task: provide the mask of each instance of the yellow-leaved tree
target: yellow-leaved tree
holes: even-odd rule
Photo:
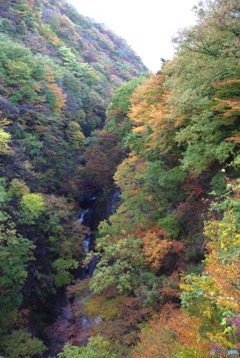
[[[239,187],[233,182],[229,184],[233,190],[233,195],[227,198],[222,204],[218,204],[216,208],[223,208],[224,212],[222,220],[218,221],[214,219],[208,221],[205,225],[205,235],[211,240],[207,245],[207,253],[205,261],[205,268],[202,275],[197,275],[193,274],[184,276],[184,282],[182,286],[183,291],[182,296],[182,302],[188,314],[199,318],[201,322],[198,335],[200,341],[211,343],[213,347],[218,347],[222,349],[227,349],[233,347],[240,348],[240,342],[239,327],[240,319],[239,315],[240,307],[240,230],[239,222],[240,218],[239,213],[240,208],[239,201]]]

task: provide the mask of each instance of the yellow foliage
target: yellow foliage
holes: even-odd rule
[[[240,293],[239,289],[240,285],[240,259],[239,255],[240,245],[240,233],[237,221],[231,209],[225,215],[224,220],[220,222],[213,221],[208,223],[205,227],[205,234],[212,240],[207,246],[212,250],[206,259],[206,267],[205,272],[211,276],[214,285],[217,290],[217,296],[210,296],[209,299],[213,299],[217,301],[218,305],[227,309],[231,309],[237,312],[240,310]],[[207,291],[205,296],[209,296]]]
[[[201,276],[195,275],[185,275],[185,281],[181,286],[183,291],[182,298],[188,312],[197,316],[200,320],[201,331],[205,331],[204,335],[199,336],[201,342],[206,338],[208,342],[214,342],[221,346],[222,349],[231,347],[238,337],[236,336],[235,327],[231,325],[229,320],[225,318],[226,313],[233,317],[239,315],[240,307],[240,230],[237,216],[234,210],[235,204],[239,199],[239,193],[237,188],[232,197],[232,208],[229,204],[225,210],[224,216],[221,221],[211,220],[206,223],[204,233],[211,241],[207,245],[208,254],[206,255],[204,272]]]
[[[84,303],[84,306],[87,312],[88,317],[93,318],[97,316],[99,316],[103,319],[107,320],[111,320],[115,318],[119,313],[121,304],[125,300],[125,296],[121,296],[114,298],[110,299],[106,298],[103,296],[96,295],[87,302]]]
[[[149,232],[144,238],[143,236],[144,248],[144,254],[146,258],[146,261],[151,264],[154,268],[160,268],[161,266],[161,262],[172,246],[172,243],[166,239],[162,239],[154,232]]]
[[[170,131],[173,127],[173,121],[170,120],[168,116],[169,112],[167,105],[167,101],[169,93],[162,85],[165,78],[163,75],[156,75],[152,74],[149,80],[144,81],[136,90],[133,95],[131,101],[131,108],[128,116],[134,122],[132,132],[145,133],[147,126],[151,128],[151,133],[148,137],[149,140],[144,144],[147,150],[151,149],[156,150],[156,149],[166,147],[172,135],[169,135]]]
[[[5,127],[9,125],[10,123],[11,125],[11,121],[8,119],[4,118],[0,118],[0,127]]]
[[[141,133],[142,133],[142,134],[146,132],[146,129],[144,125],[136,127],[135,126],[132,130],[132,132],[137,133],[135,132]]]
[[[9,145],[11,141],[11,135],[2,129],[0,127],[0,154],[10,154],[11,152],[11,147],[10,149]]]

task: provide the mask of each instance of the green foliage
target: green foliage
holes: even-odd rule
[[[43,142],[39,141],[37,137],[35,135],[28,133],[27,133],[25,138],[24,139],[24,147],[25,151],[30,157],[34,157],[35,155],[39,155],[40,150],[43,146]]]
[[[33,57],[30,50],[26,47],[9,40],[5,40],[0,43],[1,48],[0,65],[0,73],[3,73],[6,84],[11,86],[17,82],[25,87],[27,84],[31,85],[30,81],[31,77],[32,69],[35,67]]]
[[[147,222],[156,220],[160,213],[162,207],[158,193],[158,187],[156,183],[155,177],[147,177],[148,164],[140,155],[130,155],[129,158],[125,159],[119,166],[117,171],[114,177],[116,184],[120,187],[122,192],[121,197],[125,200],[121,206],[121,210],[124,212],[128,207],[128,212],[136,221],[140,225],[147,225]]]
[[[13,23],[13,22],[8,19],[1,19],[0,26],[0,32],[4,32],[10,35],[14,35],[14,34],[16,31],[16,29]]]
[[[205,267],[202,275],[191,274],[185,275],[183,284],[182,303],[189,314],[200,318],[202,326],[198,329],[201,336],[229,348],[233,342],[239,341],[239,337],[236,333],[236,329],[231,323],[231,317],[235,317],[238,313],[239,307],[239,279],[236,275],[237,269],[239,265],[239,245],[240,241],[239,228],[239,208],[226,207],[224,211],[224,215],[221,221],[212,220],[207,222],[205,226],[205,233],[211,240],[208,244],[209,252],[205,260]],[[233,197],[232,202],[238,200],[237,188],[235,186],[235,193],[236,197]],[[228,319],[224,318],[228,315]],[[229,202],[229,199],[224,200]]]
[[[171,115],[179,129],[175,140],[184,148],[183,163],[185,168],[193,168],[197,172],[201,172],[217,162],[222,164],[236,154],[237,147],[235,143],[226,139],[238,133],[237,117],[239,113],[234,101],[238,92],[239,67],[236,55],[239,51],[235,31],[235,23],[233,15],[236,11],[235,2],[227,1],[215,1],[207,7],[201,4],[199,9],[204,8],[203,15],[199,23],[189,30],[182,31],[177,39],[179,56],[165,67],[168,78],[165,84],[170,90]],[[221,25],[217,23],[221,17]]]
[[[226,189],[226,176],[224,172],[219,172],[221,173],[217,173],[212,179],[210,183],[211,186],[213,190],[213,194],[219,196],[223,195],[225,193]]]
[[[77,261],[72,259],[68,259],[68,260],[60,258],[61,259],[58,259],[53,262],[53,266],[56,270],[57,272],[55,276],[55,283],[57,287],[60,287],[65,285],[69,285],[73,277],[67,270],[70,269],[76,269],[79,265]]]
[[[234,152],[235,145],[232,142],[223,142],[224,134],[221,130],[222,126],[222,122],[218,120],[213,120],[213,113],[203,111],[201,114],[201,118],[198,116],[192,116],[192,124],[183,129],[177,134],[176,139],[179,143],[187,142],[187,148],[184,153],[183,166],[185,168],[193,167],[196,172],[200,172],[207,167],[213,162],[217,160],[220,163],[224,163]]]
[[[181,227],[179,223],[176,219],[174,215],[173,214],[171,215],[167,215],[163,218],[158,221],[159,226],[168,233],[171,237],[172,238],[177,238],[181,229]]]
[[[81,149],[81,148],[83,144],[84,135],[78,122],[71,121],[68,126],[67,133],[69,137],[69,140],[72,145],[74,149]]]
[[[63,60],[64,64],[65,67],[71,70],[72,73],[77,77],[85,78],[85,82],[89,85],[92,85],[97,79],[96,73],[95,73],[93,69],[89,64],[85,63],[78,62],[75,55],[74,54],[69,48],[65,47],[61,47],[59,50],[61,56]]]
[[[1,291],[0,306],[0,330],[8,328],[7,318],[11,315],[15,308],[21,304],[23,298],[21,292],[22,287],[26,280],[27,276],[27,264],[34,259],[32,251],[35,247],[30,240],[26,239],[16,231],[14,222],[10,215],[5,211],[8,207],[11,196],[5,191],[3,186],[1,186],[0,198],[2,210],[0,212],[1,223],[0,228],[0,242],[1,250],[0,271],[1,275],[0,284],[0,293]],[[1,324],[6,320],[6,326]]]
[[[123,145],[125,138],[129,135],[129,131],[132,129],[132,124],[130,120],[127,115],[129,111],[130,107],[130,100],[132,95],[137,86],[147,77],[142,75],[138,78],[136,78],[129,82],[123,85],[115,91],[110,103],[106,111],[107,115],[107,119],[104,128],[112,132],[116,133],[117,136],[119,136]]]
[[[113,353],[113,348],[110,342],[106,340],[103,337],[99,336],[95,336],[97,337],[92,337],[89,341],[86,347],[80,347],[72,346],[71,344],[67,344],[65,345],[63,353],[60,353],[59,356],[61,358],[114,358],[118,357]]]
[[[139,277],[140,272],[144,267],[144,263],[143,256],[140,249],[142,246],[142,241],[130,235],[125,238],[123,232],[121,240],[120,238],[117,243],[109,244],[110,237],[106,236],[105,238],[100,239],[97,245],[97,249],[101,251],[104,247],[104,253],[100,261],[97,265],[94,275],[90,282],[90,288],[96,293],[100,293],[105,288],[109,286],[116,286],[120,293],[125,292],[131,292],[136,281]],[[110,265],[110,260],[113,259],[112,265]]]
[[[41,340],[32,337],[31,333],[24,329],[13,330],[11,334],[4,336],[6,337],[1,337],[1,341],[0,346],[2,349],[2,354],[3,354],[10,358],[22,358],[20,357],[31,358],[35,356],[35,355],[43,353],[47,349]]]
[[[10,186],[9,191],[8,191],[10,195],[16,196],[19,197],[24,195],[25,194],[29,194],[30,190],[24,181],[20,180],[15,178],[15,179],[12,180]]]
[[[134,79],[131,81],[123,85],[118,89],[115,91],[114,95],[111,100],[111,102],[107,109],[107,113],[112,114],[110,113],[115,111],[113,110],[118,110],[122,111],[125,115],[129,112],[130,106],[130,99],[134,91],[137,87],[147,76],[141,76],[141,77]]]
[[[44,210],[45,206],[44,198],[43,198],[42,194],[30,193],[28,193],[23,195],[21,199],[22,217],[22,221],[27,223],[28,222],[32,222],[36,220]]]
[[[122,190],[118,209],[110,218],[100,224],[95,253],[90,253],[84,263],[88,265],[92,258],[98,261],[96,269],[89,281],[89,287],[96,295],[87,301],[93,316],[103,317],[102,324],[88,327],[94,337],[84,346],[66,345],[59,357],[126,357],[130,346],[136,344],[139,325],[149,315],[163,311],[162,302],[179,302],[179,273],[184,270],[187,262],[189,269],[183,285],[182,304],[190,317],[179,310],[179,321],[163,319],[140,338],[154,343],[154,332],[161,331],[157,337],[169,356],[168,341],[172,344],[176,336],[179,341],[177,357],[203,357],[211,341],[228,347],[239,339],[232,319],[237,319],[239,308],[239,285],[237,271],[239,264],[239,206],[238,189],[226,185],[227,177],[239,177],[239,81],[240,77],[239,56],[239,7],[236,0],[216,0],[198,6],[199,21],[194,27],[181,31],[176,41],[178,45],[175,60],[164,63],[160,73],[146,77],[135,78],[146,69],[124,42],[104,26],[82,16],[66,1],[17,0],[4,3],[0,23],[0,82],[1,120],[0,139],[1,169],[7,179],[1,180],[0,193],[1,210],[0,243],[1,247],[0,274],[1,311],[0,344],[3,354],[9,357],[29,357],[41,354],[44,350],[43,344],[23,328],[41,320],[38,307],[49,312],[56,289],[70,284],[84,257],[82,241],[86,230],[76,219],[75,212],[79,199],[97,192],[98,202],[92,207],[100,207],[105,194],[112,191],[113,181]],[[208,211],[211,191],[223,203],[216,205],[213,219],[209,220],[202,233],[202,223]],[[206,261],[196,267],[202,257],[206,246]],[[149,349],[145,355],[151,358],[156,354]],[[117,342],[121,348],[114,350],[112,342]],[[29,318],[24,316],[22,306],[29,312]],[[71,326],[71,334],[80,329]],[[158,355],[162,348],[154,346]],[[160,329],[166,324],[166,333]],[[210,242],[202,241],[206,236]]]
[[[101,132],[105,119],[105,113],[114,89],[147,69],[123,40],[101,25],[80,15],[72,6],[65,1],[16,0],[1,3],[0,34],[0,98],[1,116],[0,140],[1,170],[7,179],[1,180],[0,191],[1,208],[0,215],[0,244],[1,248],[0,273],[0,341],[1,353],[7,357],[31,357],[41,355],[45,348],[41,342],[31,336],[24,327],[35,327],[36,336],[41,335],[49,321],[47,315],[51,310],[57,289],[70,284],[76,271],[80,272],[80,268],[84,257],[83,242],[85,229],[76,219],[76,210],[79,196],[94,187],[94,178],[99,183],[103,181],[105,187],[112,182],[112,175],[121,159],[121,150],[117,136],[112,133]],[[85,136],[89,136],[96,129],[100,132],[99,137],[88,146]],[[101,357],[111,356],[104,347],[104,340]],[[117,56],[114,49],[120,46],[122,50]]]
[[[6,191],[5,189],[6,183],[6,178],[2,177],[0,179],[0,201],[2,204],[0,205],[3,205],[4,202],[8,202],[10,200],[10,196],[9,195]]]

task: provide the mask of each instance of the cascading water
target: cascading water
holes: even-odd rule
[[[87,253],[89,252],[89,247],[91,240],[91,236],[90,234],[86,234],[86,236],[84,240],[83,239],[83,244],[84,252]],[[84,224],[85,218],[86,216],[89,212],[89,208],[85,210],[84,210],[81,215],[79,219],[76,221],[82,224]]]
[[[82,223],[84,222],[84,219],[86,215],[89,211],[89,207],[88,209],[84,210],[81,215],[79,219],[78,218],[77,222]]]
[[[87,234],[86,233],[85,238],[83,241],[83,247],[84,251],[86,254],[90,251],[89,247],[91,242],[91,234]],[[86,221],[86,217],[89,212],[90,209],[88,208],[84,210],[83,211],[80,217],[77,221],[80,223],[84,225],[84,224]],[[89,267],[87,266],[85,266],[84,272],[84,276],[87,276],[89,273]],[[94,197],[89,200],[93,201],[97,198],[95,197]]]
[[[54,348],[50,352],[57,355],[68,340],[68,335],[71,330],[71,326],[74,321],[74,318],[72,314],[72,305],[74,305],[74,301],[70,302],[67,293],[62,292],[61,297],[57,297],[59,301],[57,307],[59,311],[57,320],[55,324],[60,326],[56,330],[58,337],[54,337],[53,344]],[[77,221],[90,231],[97,227],[99,220],[96,216],[96,207],[95,202],[98,197],[93,196],[84,201],[81,206],[83,210]],[[119,202],[119,197],[120,191],[117,189],[108,196],[103,207],[100,202],[101,211],[106,219],[115,212]],[[78,318],[79,326],[87,342],[88,336],[88,327],[93,323],[100,323],[102,319],[101,317],[97,317],[90,319],[83,316]],[[95,257],[90,264],[82,269],[75,277],[77,279],[83,280],[93,274],[97,263],[97,257]],[[93,243],[93,234],[85,234],[85,238],[83,240],[83,249],[86,254],[94,248]],[[55,350],[57,338],[59,338],[59,349]],[[103,221],[103,218],[99,219]]]

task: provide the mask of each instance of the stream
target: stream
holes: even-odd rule
[[[49,341],[45,343],[49,346],[48,354],[42,356],[42,358],[46,358],[52,355],[54,356],[61,352],[63,347],[72,335],[71,330],[73,324],[78,326],[85,343],[88,338],[88,328],[93,322],[98,323],[102,321],[101,317],[97,317],[93,319],[89,319],[86,317],[82,316],[77,319],[73,317],[72,310],[74,309],[75,299],[70,299],[65,289],[61,289],[56,298],[55,308],[53,314],[56,318],[55,323],[50,328]],[[95,211],[99,209],[98,199],[97,196],[93,196],[83,202],[80,206],[82,208],[82,212],[80,216],[77,220],[78,222],[87,227],[92,231],[96,229],[100,221],[107,218],[115,212],[119,202],[120,190],[115,189],[104,202],[100,202],[100,208],[102,211],[102,216],[100,220],[96,220]],[[93,274],[97,263],[97,257],[95,257],[90,264],[79,271],[75,279],[83,280]],[[83,248],[86,255],[89,251],[94,250],[94,234],[85,234],[85,238],[83,241]]]

